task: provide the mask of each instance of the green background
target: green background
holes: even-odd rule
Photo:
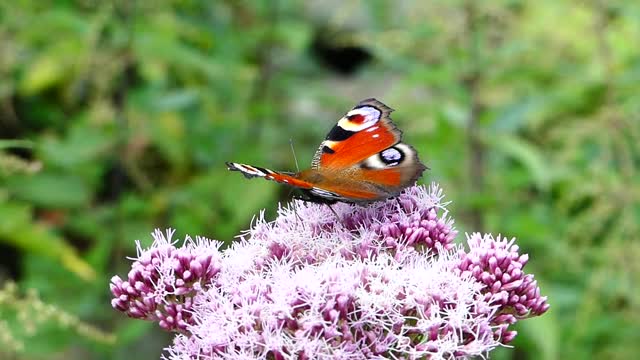
[[[0,359],[157,359],[171,338],[154,324],[129,319],[110,308],[108,284],[112,274],[126,275],[137,239],[148,245],[153,228],[175,227],[179,237],[198,234],[228,242],[264,207],[272,219],[279,202],[289,199],[289,188],[264,181],[248,181],[225,170],[224,161],[237,161],[285,170],[296,169],[289,143],[292,139],[301,165],[308,164],[316,148],[335,121],[362,98],[376,97],[397,110],[392,117],[430,168],[420,183],[439,182],[444,189],[459,230],[516,236],[522,252],[531,254],[527,271],[534,273],[552,308],[544,316],[519,323],[515,347],[493,351],[493,359],[632,359],[640,354],[640,174],[640,3],[636,1],[560,1],[556,0],[436,1],[33,1],[0,2],[0,283],[17,282],[17,293],[9,287],[0,293]]]

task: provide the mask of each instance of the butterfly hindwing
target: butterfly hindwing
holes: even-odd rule
[[[332,198],[343,197],[336,201],[353,202],[360,202],[364,203],[393,197],[400,193],[404,188],[415,182],[426,168],[419,160],[415,151],[410,145],[399,143],[376,154],[372,155],[356,165],[343,169],[328,168],[310,169],[299,174],[300,178],[314,184],[314,188],[334,194]]]
[[[400,142],[392,146],[371,156],[357,165],[363,173],[362,178],[392,187],[404,187],[415,182],[426,168],[420,161],[414,148],[407,144]]]

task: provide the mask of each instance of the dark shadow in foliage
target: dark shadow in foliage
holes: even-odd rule
[[[328,30],[324,28],[321,28],[316,31],[310,46],[310,51],[313,58],[317,60],[324,66],[330,70],[339,74],[347,76],[352,75],[362,67],[371,61],[373,57],[369,50],[363,47],[354,44],[348,41],[349,38],[348,34]]]
[[[11,279],[18,280],[21,278],[21,267],[22,257],[19,251],[15,247],[0,243],[0,281],[4,281],[7,277]]]

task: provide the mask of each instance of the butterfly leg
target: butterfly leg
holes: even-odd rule
[[[302,223],[303,225],[303,221],[302,219],[298,213],[296,208],[294,206],[294,213],[298,221],[299,219],[301,225]]]
[[[399,211],[403,210],[403,207],[400,201],[399,197],[395,197],[395,200],[398,206]]]
[[[326,204],[336,217],[336,218],[340,223],[341,221],[341,220],[339,216],[335,210],[333,209],[331,205],[327,203],[328,204]]]
[[[336,200],[324,198],[317,196],[315,196],[309,192],[303,189],[302,196],[294,196],[293,199],[301,200],[307,202],[319,204],[323,204],[327,205],[332,212],[336,217],[337,221],[341,221],[340,217],[337,213],[331,206],[332,204],[336,203]]]
[[[292,200],[291,202],[293,210],[294,213],[297,219],[298,220],[299,220],[302,225],[303,223],[303,221],[297,211],[297,208],[292,201],[297,200],[305,201],[302,197],[294,195],[292,197],[291,195],[294,190],[295,189],[291,189],[288,196],[291,196]]]

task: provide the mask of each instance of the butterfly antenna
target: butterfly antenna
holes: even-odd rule
[[[293,144],[293,141],[290,137],[290,144],[294,159],[296,166],[297,172],[300,172],[298,161],[296,155]]]

